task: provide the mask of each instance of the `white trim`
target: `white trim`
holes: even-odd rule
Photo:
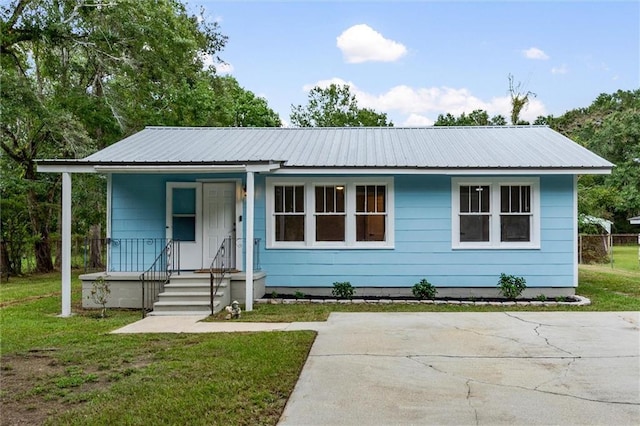
[[[111,237],[112,219],[112,214],[111,210],[112,204],[112,174],[107,174],[106,207],[106,237],[108,242]],[[110,245],[108,245],[106,251],[106,261],[107,271],[110,271],[111,263]]]
[[[96,170],[93,165],[59,165],[37,164],[37,171],[43,173],[96,173]]]
[[[202,234],[202,182],[166,182],[166,189],[165,193],[166,199],[166,209],[165,214],[166,230],[165,234],[167,239],[173,239],[173,229],[172,220],[173,216],[172,201],[173,203],[172,194],[174,188],[195,188],[195,235],[196,241],[192,244],[189,242],[180,242],[181,269],[198,269],[203,267],[202,262],[203,241]],[[182,258],[190,257],[193,256],[199,260],[199,264],[194,268],[189,265],[185,266]],[[193,253],[189,253],[189,248],[192,248]]]
[[[451,224],[451,240],[453,249],[540,249],[540,185],[538,177],[507,177],[503,178],[497,177],[475,177],[463,178],[451,178]],[[531,240],[527,242],[500,242],[500,189],[501,185],[525,185],[531,187]],[[459,217],[460,207],[459,187],[465,185],[481,186],[490,186],[490,210],[487,214],[490,218],[489,242],[460,242],[460,221]]]
[[[197,173],[214,172],[218,173],[223,172],[243,172],[247,169],[245,166],[233,165],[186,165],[146,166],[142,165],[128,166],[124,165],[112,166],[96,165],[94,167],[97,172],[128,173]]]
[[[254,172],[250,171],[247,171],[246,183],[247,189],[247,197],[246,201],[247,205],[246,232],[247,245],[246,243],[245,274],[245,311],[253,311],[253,299],[254,295],[253,280],[253,250],[254,228],[254,203],[255,191]]]
[[[283,168],[273,171],[273,175],[284,175],[288,174],[303,175],[307,174],[320,175],[361,175],[365,174],[370,175],[443,175],[456,176],[481,175],[494,176],[503,174],[514,175],[577,175],[588,174],[590,175],[611,174],[611,168],[602,169],[598,168],[499,168],[492,169],[484,168],[427,168],[396,167],[398,168],[385,167],[375,168],[341,168],[337,167],[329,168],[298,168],[292,167],[290,168]]]
[[[61,290],[61,317],[67,317],[71,316],[71,220],[72,216],[71,211],[72,205],[71,198],[72,184],[71,175],[65,171],[62,175],[62,239]]]
[[[266,247],[270,249],[393,249],[395,241],[395,204],[394,177],[341,177],[322,178],[266,177],[265,207],[266,233]],[[305,240],[300,242],[275,242],[274,212],[274,187],[280,185],[303,185],[305,196]],[[356,214],[355,197],[355,188],[359,185],[380,185],[386,187],[386,206],[385,241],[356,241],[355,218]],[[315,241],[315,186],[344,185],[346,190],[345,205],[345,240],[333,242],[325,241]]]

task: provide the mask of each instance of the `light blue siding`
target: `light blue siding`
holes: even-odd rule
[[[266,249],[266,233],[265,176],[258,174],[255,180],[255,237],[261,239],[259,256],[261,269],[267,273],[267,286],[330,287],[334,281],[348,281],[355,286],[408,287],[425,277],[436,286],[459,287],[495,287],[501,272],[526,277],[528,287],[572,287],[574,282],[573,175],[540,176],[541,230],[540,249],[498,250],[494,249],[478,250],[452,249],[451,234],[451,178],[447,176],[415,175],[399,175],[394,177],[395,209],[395,247],[391,249]],[[165,182],[192,181],[199,178],[245,178],[244,174],[222,175],[114,175],[112,181],[111,238],[165,238]]]
[[[529,287],[571,287],[573,283],[573,176],[542,176],[540,180],[541,198],[541,249],[510,250],[453,250],[451,239],[451,179],[445,176],[418,176],[403,175],[395,177],[395,249],[354,250],[318,249],[309,250],[289,249],[268,249],[261,253],[262,269],[267,272],[267,284],[271,286],[331,286],[334,281],[350,281],[353,286],[408,287],[425,277],[436,286],[465,287],[495,287],[501,272],[525,277]],[[264,240],[264,197],[257,200],[256,235]]]

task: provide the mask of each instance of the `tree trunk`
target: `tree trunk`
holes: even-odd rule
[[[105,267],[102,261],[102,251],[101,226],[98,224],[90,226],[89,235],[89,256],[88,267],[92,269],[100,269]]]
[[[46,272],[50,272],[54,270],[54,267],[52,259],[52,252],[48,233],[45,237],[44,234],[41,239],[35,242],[34,249],[35,247],[36,267],[36,272],[42,273]]]

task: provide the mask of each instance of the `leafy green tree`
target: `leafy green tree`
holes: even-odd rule
[[[50,239],[56,228],[58,204],[58,176],[36,173],[36,158],[71,158],[83,156],[149,124],[191,124],[199,112],[197,103],[190,103],[198,92],[212,92],[208,83],[212,73],[203,71],[202,55],[216,55],[227,40],[217,32],[217,26],[187,14],[183,5],[175,0],[141,1],[126,0],[104,3],[69,0],[19,0],[3,5],[0,11],[0,90],[2,94],[0,140],[2,169],[25,182],[25,206],[29,216],[29,232],[35,236],[36,267],[39,272],[53,269]],[[87,191],[88,197],[100,191]]]
[[[359,107],[354,94],[352,94],[348,85],[341,85],[331,84],[328,88],[315,87],[310,90],[307,106],[292,106],[292,111],[290,117],[292,124],[299,127],[341,127],[348,126],[352,127],[369,126],[393,126],[392,122],[388,121],[386,113],[378,113],[373,110]]]
[[[468,114],[463,112],[460,116],[456,117],[449,113],[445,115],[440,114],[434,124],[434,126],[497,126],[506,125],[506,120],[501,114],[490,118],[488,114],[485,110],[477,109]]]

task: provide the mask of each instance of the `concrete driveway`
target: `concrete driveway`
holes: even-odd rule
[[[498,424],[521,425],[545,424],[580,425],[592,424],[609,425],[640,424],[640,312],[585,312],[508,312],[497,313],[333,313],[326,324],[321,327],[299,380],[280,420],[280,425],[494,425]]]

